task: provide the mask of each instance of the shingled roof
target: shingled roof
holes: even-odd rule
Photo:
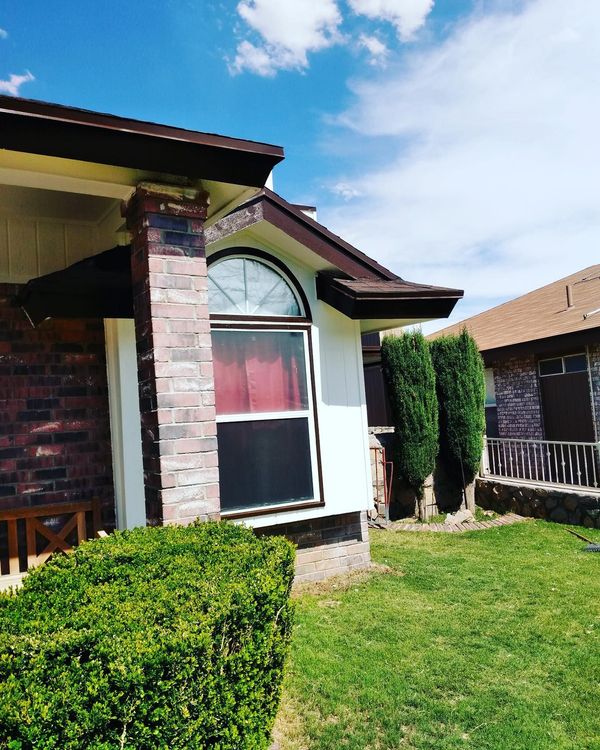
[[[465,320],[447,327],[428,336],[430,340],[445,335],[459,333],[465,326],[475,339],[481,351],[485,352],[577,333],[590,332],[600,327],[600,263],[586,268]]]

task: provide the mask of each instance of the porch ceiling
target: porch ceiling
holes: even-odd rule
[[[95,223],[100,222],[115,204],[115,200],[104,197],[52,190],[0,184],[0,204],[2,212],[13,216],[63,220],[71,220]]]

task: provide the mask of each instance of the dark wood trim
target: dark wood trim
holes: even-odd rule
[[[321,445],[318,414],[318,406],[316,386],[313,348],[312,329],[308,328],[307,333],[309,356],[309,364],[311,388],[313,404],[313,410],[315,434],[315,445],[317,460],[317,470],[321,503],[325,504],[321,451]]]
[[[289,316],[254,316],[255,319],[292,320],[312,320],[312,316],[310,306],[306,295],[302,286],[294,274],[282,261],[270,254],[259,249],[242,246],[237,246],[218,251],[207,257],[207,264],[208,268],[215,263],[229,257],[252,257],[269,262],[281,271],[282,275],[288,280],[298,296],[304,309],[305,317]],[[232,315],[216,316],[225,319],[240,317]],[[251,316],[241,316],[249,320]]]
[[[337,268],[353,277],[383,278],[394,279],[398,276],[385,268],[351,245],[332,233],[323,226],[270,191],[264,190],[263,219],[278,228],[290,237],[319,255]]]
[[[391,289],[388,293],[382,290],[380,294],[364,293],[355,291],[338,283],[339,279],[320,273],[317,277],[317,298],[354,320],[379,319],[383,320],[396,319],[430,319],[448,317],[462,295],[462,291],[434,288],[423,290],[417,287],[412,293],[409,287],[402,291]],[[389,280],[390,287],[395,280]]]
[[[258,194],[234,209],[227,215],[206,228],[207,245],[226,239],[245,229],[265,221],[323,259],[350,278],[392,279],[399,277],[333,233],[277,194],[264,187]]]
[[[533,355],[538,359],[578,352],[587,345],[597,343],[600,339],[600,332],[598,328],[589,329],[535,340],[481,351],[486,366],[491,367],[495,363],[514,357],[529,355]]]
[[[284,158],[283,149],[279,146],[205,133],[49,103],[0,95],[0,148],[170,174],[258,187],[262,187],[274,166]]]
[[[322,501],[310,501],[308,502],[289,503],[285,505],[281,505],[267,508],[263,506],[257,509],[251,510],[227,511],[221,512],[221,518],[228,519],[249,518],[255,516],[261,516],[294,510],[302,510],[312,508],[324,507],[325,503]]]

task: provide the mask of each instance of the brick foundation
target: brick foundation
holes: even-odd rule
[[[115,525],[107,377],[103,325],[101,320],[47,320],[34,330],[21,309],[10,305],[19,285],[1,284],[0,289],[0,508],[8,509],[87,500],[97,496],[102,502],[104,528],[110,530]]]
[[[370,552],[367,517],[366,512],[363,511],[287,524],[283,524],[273,527],[255,529],[258,535],[284,535],[297,545],[295,583],[323,580],[331,576],[370,566]]]
[[[497,408],[499,437],[504,438],[527,439],[543,439],[543,422],[536,362],[534,355],[512,358],[502,362],[493,363],[494,378]]]
[[[204,247],[203,222],[206,215],[207,195],[198,192],[141,184],[126,208],[127,224],[132,233],[132,272],[137,348],[147,521],[151,524],[170,523],[188,523],[198,518],[207,519],[218,518],[220,509],[212,353],[207,298],[207,268]]]

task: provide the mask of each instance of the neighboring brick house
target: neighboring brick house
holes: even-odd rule
[[[365,565],[369,559],[365,512],[372,504],[364,385],[361,366],[360,333],[448,315],[462,292],[406,282],[323,227],[303,211],[263,186],[284,153],[281,148],[0,95],[0,490],[0,572],[5,576],[45,559],[49,550],[65,548],[94,528],[127,528],[142,524],[188,523],[196,519],[238,518],[269,534],[283,532],[299,544],[298,574],[316,580],[336,571]]]
[[[485,361],[487,383],[486,408],[488,436],[518,439],[595,442],[600,439],[600,266],[594,265],[432,334],[429,338],[455,333],[466,327],[476,340]]]

